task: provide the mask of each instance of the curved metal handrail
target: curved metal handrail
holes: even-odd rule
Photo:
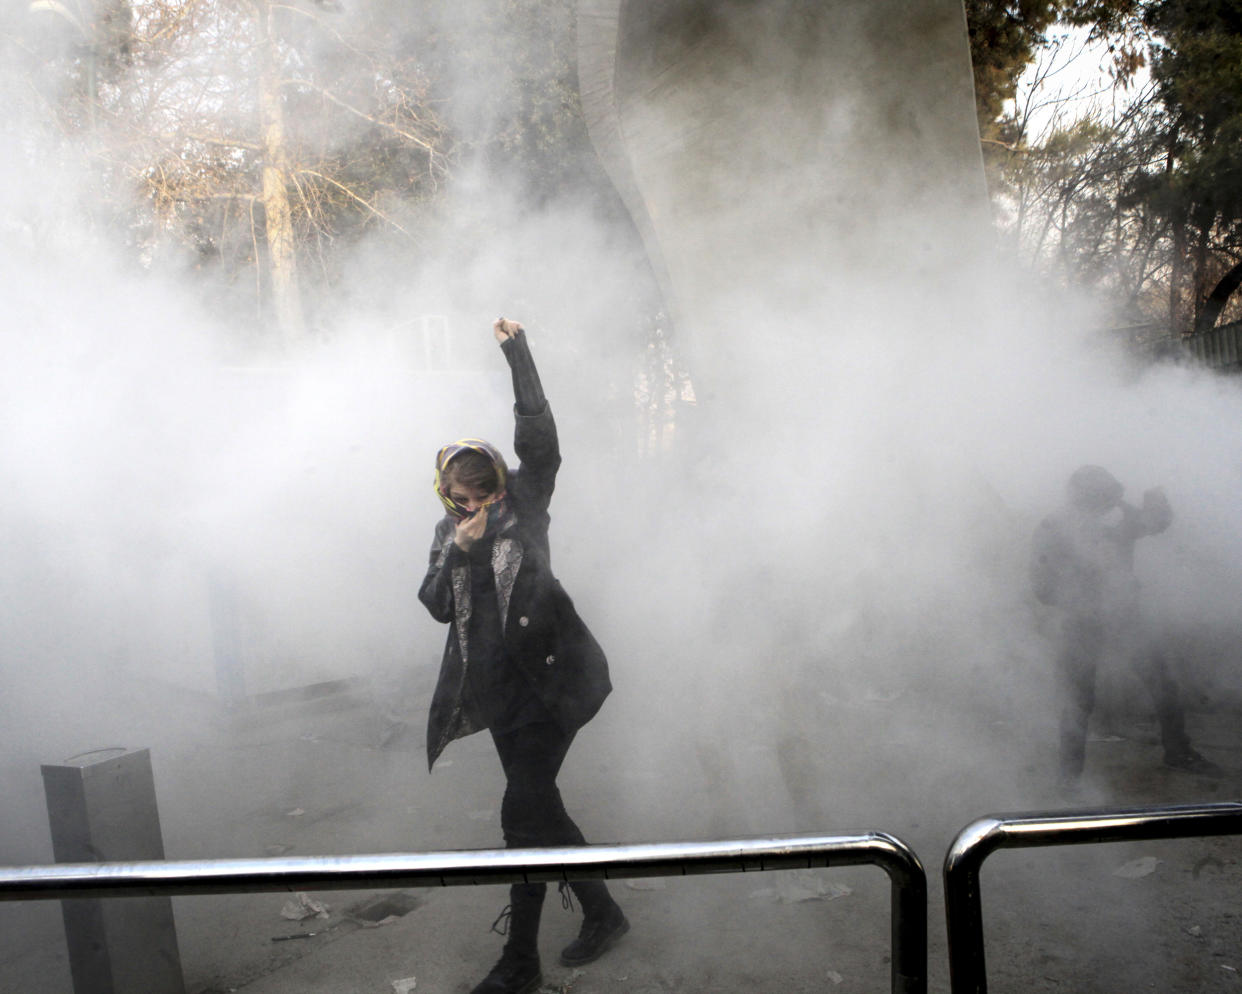
[[[1242,834],[1242,801],[1210,804],[1118,809],[1087,809],[1074,811],[1021,813],[980,817],[963,828],[947,852],[943,871],[951,989],[954,994],[986,994],[987,988],[979,875],[985,858],[998,849]]]
[[[693,875],[871,864],[881,866],[892,883],[892,989],[895,994],[925,994],[927,955],[926,924],[926,874],[914,851],[890,834],[874,832],[851,836],[786,836],[724,841],[626,844],[572,847],[323,856],[64,864],[0,868],[0,901],[81,898],[133,897],[440,886]]]

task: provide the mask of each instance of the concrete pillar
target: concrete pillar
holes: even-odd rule
[[[42,765],[54,856],[57,863],[122,862],[165,858],[148,749],[113,748],[86,753],[55,765]],[[167,897],[127,898],[64,900],[62,907],[75,994],[185,994],[171,901]]]
[[[645,242],[683,347],[696,358],[696,386],[734,399],[752,383],[753,356],[730,346],[756,328],[793,327],[809,342],[812,359],[837,332],[869,319],[880,329],[895,297],[915,298],[943,284],[990,230],[963,0],[661,0],[578,0],[579,79],[584,113],[593,143]]]

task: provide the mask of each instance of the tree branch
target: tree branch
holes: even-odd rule
[[[439,155],[434,145],[422,138],[362,110],[341,99],[330,91],[308,80],[300,79],[286,79],[280,85],[297,85],[304,86],[347,111],[379,127],[384,128],[405,139],[425,149],[433,158]]]
[[[408,237],[414,237],[405,228],[377,208],[367,200],[338,181],[314,170],[302,168],[296,171],[299,173],[312,176],[338,189],[351,199],[388,224]]]

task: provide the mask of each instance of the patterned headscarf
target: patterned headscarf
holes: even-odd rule
[[[484,440],[473,438],[465,438],[444,446],[438,452],[436,457],[435,488],[437,496],[451,516],[460,519],[468,516],[470,512],[452,499],[449,493],[449,483],[445,475],[445,469],[454,457],[467,450],[474,451],[486,456],[493,464],[497,473],[498,485],[496,494],[489,505],[502,501],[506,494],[507,468],[503,456],[494,446]]]

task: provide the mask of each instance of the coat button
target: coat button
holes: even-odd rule
[[[527,627],[529,623],[529,619],[525,616],[521,616],[518,620],[519,625],[522,627]]]
[[[555,661],[555,655],[548,655],[545,661],[546,665],[551,666]]]

